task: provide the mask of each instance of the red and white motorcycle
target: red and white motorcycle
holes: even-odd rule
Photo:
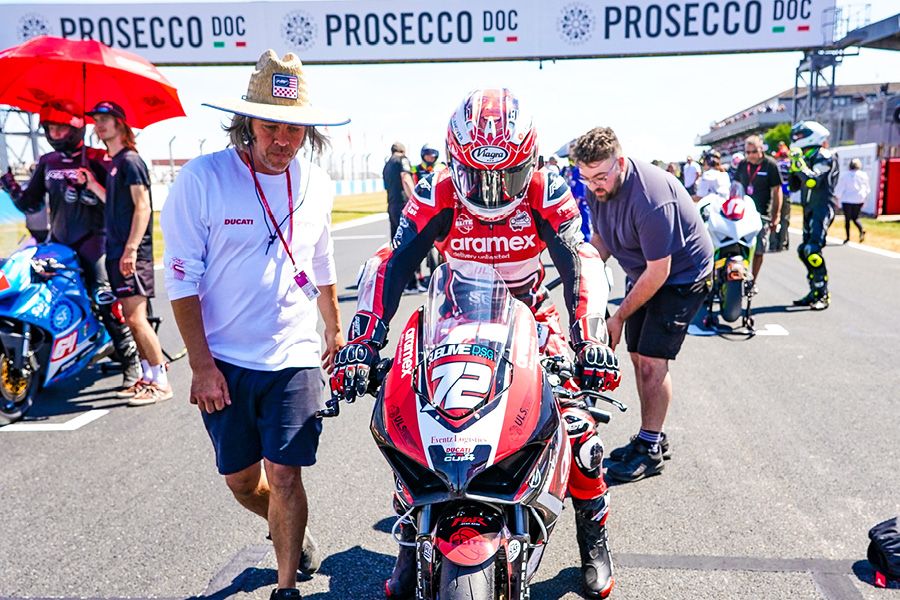
[[[572,366],[564,357],[541,357],[535,320],[529,308],[511,295],[500,275],[489,265],[454,261],[454,267],[443,263],[434,271],[425,305],[417,310],[401,331],[394,359],[384,361],[372,372],[380,385],[370,428],[378,446],[394,472],[396,497],[403,512],[393,530],[399,543],[416,545],[417,600],[528,599],[529,582],[539,566],[547,543],[563,507],[569,477],[571,449],[560,407],[577,406],[586,410],[595,422],[609,422],[610,415],[583,399],[602,399],[625,411],[625,405],[600,393],[581,391],[565,383],[572,377]],[[403,542],[396,533],[401,522],[415,527],[415,542]],[[338,404],[330,402],[326,417],[338,413]]]

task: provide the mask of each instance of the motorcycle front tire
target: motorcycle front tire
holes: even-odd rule
[[[744,282],[741,280],[734,281],[727,281],[723,283],[721,288],[720,313],[723,319],[728,322],[734,322],[742,315],[743,290]]]
[[[11,387],[18,383],[9,376],[8,358],[5,353],[0,349],[0,426],[10,424],[22,418],[27,411],[31,408],[38,385],[38,377],[33,372],[26,378],[24,391],[15,392]]]
[[[493,557],[480,565],[472,567],[466,567],[457,565],[445,558],[442,559],[439,590],[436,600],[494,600],[496,596],[495,576],[496,572],[495,558]]]

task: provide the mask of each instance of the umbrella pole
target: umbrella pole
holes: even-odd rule
[[[82,122],[86,124],[86,63],[82,63],[82,74],[83,78],[82,85]],[[81,167],[87,167],[86,136],[86,127],[83,128],[82,138]]]

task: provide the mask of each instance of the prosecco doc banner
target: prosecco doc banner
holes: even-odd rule
[[[368,0],[314,1],[292,2],[238,2],[149,4],[10,4],[3,7],[4,18],[0,30],[0,47],[6,48],[41,34],[78,39],[97,39],[113,47],[133,51],[158,64],[222,64],[253,63],[265,48],[297,52],[306,63],[343,63],[528,59],[628,56],[786,50],[821,47],[831,44],[835,0],[634,0],[572,1],[558,0],[488,0],[476,3],[461,0],[427,3],[414,0]]]

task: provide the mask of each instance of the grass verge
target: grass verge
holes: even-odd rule
[[[860,221],[866,233],[865,245],[871,246],[895,252],[900,252],[900,221],[877,220],[873,218],[861,217]],[[845,235],[845,220],[843,214],[837,214],[828,232],[830,236],[843,239]],[[793,204],[791,215],[791,226],[802,230],[802,207]],[[858,241],[858,232],[855,226],[851,223],[850,241]]]

